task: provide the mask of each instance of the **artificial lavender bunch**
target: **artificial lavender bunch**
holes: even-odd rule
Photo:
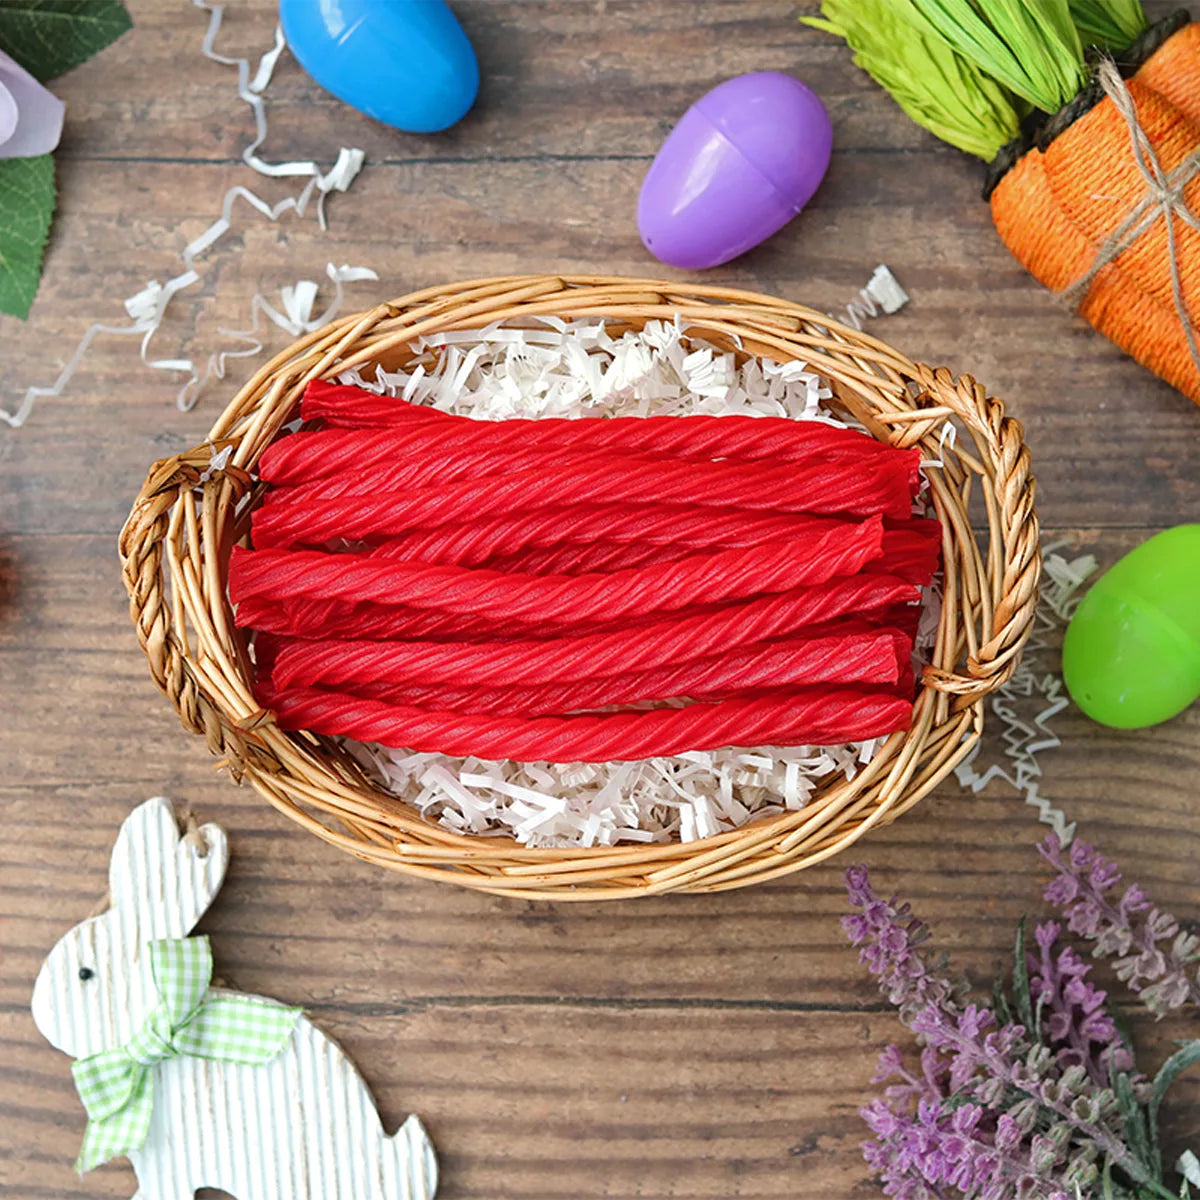
[[[987,1008],[969,1004],[956,1016],[931,1003],[913,1018],[910,1027],[949,1062],[949,1078],[953,1099],[977,1102],[1000,1129],[1002,1120],[1022,1133],[1011,1149],[1026,1155],[1030,1164],[1039,1163],[1057,1186],[1070,1192],[1090,1187],[1098,1177],[1097,1160],[1105,1156],[1139,1183],[1151,1181],[1150,1165],[1140,1162],[1126,1144],[1124,1122],[1115,1093],[1109,1087],[1095,1085],[1082,1065],[1063,1066],[1051,1049],[1030,1039],[1024,1026],[1013,1023],[1000,1024]]]
[[[1190,1002],[1200,1004],[1200,939],[1182,929],[1174,916],[1153,906],[1137,883],[1129,884],[1119,899],[1111,894],[1123,877],[1114,864],[1085,843],[1077,840],[1066,850],[1055,834],[1049,834],[1038,850],[1055,869],[1058,875],[1046,888],[1045,898],[1062,912],[1070,931],[1093,942],[1093,955],[1114,959],[1115,974],[1132,988],[1150,1010],[1161,1016]]]
[[[954,987],[925,958],[929,932],[906,904],[883,900],[874,893],[865,867],[845,873],[850,902],[858,911],[843,919],[844,928],[883,990],[924,1045],[920,1074],[907,1071],[895,1046],[884,1051],[876,1081],[895,1080],[862,1114],[876,1137],[863,1145],[866,1159],[882,1176],[885,1192],[902,1200],[935,1200],[949,1195],[948,1186],[970,1200],[1078,1197],[1097,1185],[1104,1163],[1121,1171],[1137,1196],[1165,1196],[1157,1160],[1131,1148],[1126,1107],[1113,1086],[1119,1082],[1133,1096],[1132,1061],[1103,1005],[1106,996],[1087,981],[1089,968],[1071,949],[1057,946],[1060,928],[1051,922],[1036,931],[1037,955],[1028,955],[1028,982],[1013,981],[1018,1007],[1032,1027],[1009,1020],[1000,1021],[989,1008],[959,1000]],[[971,1113],[967,1129],[956,1115],[966,1109]]]

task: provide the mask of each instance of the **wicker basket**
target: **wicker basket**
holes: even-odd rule
[[[121,535],[120,550],[133,621],[156,682],[178,709],[185,727],[200,734],[233,774],[310,831],[370,863],[512,897],[581,900],[736,888],[783,875],[822,860],[915,805],[969,752],[982,731],[985,696],[1010,677],[1033,620],[1040,565],[1034,486],[1020,425],[972,379],[915,364],[874,338],[830,322],[825,315],[775,298],[715,287],[627,278],[531,276],[474,281],[420,292],[328,325],[274,358],[239,392],[202,445],[154,465]],[[858,418],[876,437],[905,447],[921,443],[942,465],[927,472],[945,540],[945,602],[932,662],[923,675],[910,732],[893,735],[855,780],[831,779],[804,808],[698,842],[597,848],[530,849],[509,839],[461,836],[433,824],[371,783],[353,760],[324,737],[282,733],[254,701],[244,636],[235,629],[225,583],[230,549],[247,534],[250,512],[260,493],[251,473],[262,451],[290,417],[306,383],[356,365],[404,362],[410,341],[423,334],[546,315],[602,317],[627,328],[678,314],[709,341],[780,361],[801,358],[832,382],[836,406]],[[989,527],[984,549],[973,532],[967,512],[973,495]],[[213,452],[233,447],[224,469],[210,470]],[[947,419],[957,426],[956,440],[944,438]]]

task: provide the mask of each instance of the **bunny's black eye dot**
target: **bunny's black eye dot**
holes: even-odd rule
[[[84,966],[79,968],[78,974],[80,979],[81,980],[86,982],[94,978],[95,974],[94,970],[89,967]]]

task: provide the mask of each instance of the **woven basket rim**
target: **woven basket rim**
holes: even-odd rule
[[[968,754],[982,731],[984,698],[1010,677],[1032,626],[1040,566],[1034,482],[1020,424],[971,377],[917,364],[878,339],[840,324],[822,313],[771,296],[712,285],[598,275],[532,275],[478,279],[424,290],[345,317],[299,339],[259,369],[222,412],[204,444],[154,464],[121,533],[120,552],[133,622],[154,677],[189,729],[201,733],[231,773],[309,831],[367,861],[408,873],[518,898],[591,899],[732,888],[771,879],[822,861],[916,804]],[[780,361],[801,358],[832,383],[837,403],[883,441],[926,447],[931,496],[944,530],[945,601],[938,639],[919,688],[911,730],[891,736],[855,779],[823,782],[805,809],[763,818],[702,841],[566,848],[525,847],[509,837],[461,835],[428,822],[398,798],[377,788],[329,739],[281,732],[253,699],[249,658],[232,616],[225,585],[229,550],[247,535],[249,512],[260,491],[252,472],[258,457],[289,417],[308,381],[399,354],[420,335],[549,315],[599,318],[636,325],[677,316],[707,340]],[[985,552],[971,528],[968,510],[974,492],[985,501],[989,536]],[[225,469],[211,469],[214,451],[231,448]],[[957,444],[945,445],[945,422],[957,425]]]

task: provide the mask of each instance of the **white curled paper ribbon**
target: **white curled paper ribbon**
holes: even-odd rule
[[[1038,821],[1051,827],[1064,845],[1072,841],[1076,825],[1039,790],[1043,767],[1038,756],[1063,744],[1050,723],[1069,703],[1061,677],[1046,664],[1047,652],[1056,652],[1061,634],[1082,597],[1082,589],[1096,569],[1096,560],[1089,555],[1067,560],[1059,552],[1066,543],[1053,543],[1042,546],[1044,577],[1032,633],[1020,663],[1009,681],[994,691],[989,704],[999,723],[1004,760],[986,765],[980,762],[982,742],[953,770],[960,785],[977,793],[994,780],[1004,781],[1038,812]]]
[[[223,377],[226,359],[257,354],[263,346],[256,338],[259,311],[292,334],[316,327],[332,318],[341,307],[343,284],[378,277],[369,268],[327,265],[327,274],[337,290],[332,301],[315,323],[311,315],[317,292],[317,284],[303,280],[282,290],[280,313],[260,293],[252,301],[252,330],[238,332],[221,330],[222,334],[255,347],[214,353],[203,373],[189,357],[152,358],[149,346],[175,296],[199,280],[194,262],[208,251],[232,228],[234,204],[240,199],[272,222],[290,211],[303,216],[315,194],[318,223],[325,229],[324,199],[331,191],[345,192],[361,170],[365,156],[363,150],[341,147],[332,168],[323,173],[316,161],[266,162],[256,153],[268,134],[263,96],[285,44],[281,29],[276,29],[272,47],[261,56],[252,74],[250,59],[220,55],[214,48],[224,9],[205,0],[192,0],[193,4],[211,14],[201,49],[206,58],[237,69],[239,96],[254,112],[255,135],[241,155],[247,166],[263,176],[308,178],[300,192],[272,205],[244,186],[231,187],[223,199],[220,217],[181,251],[182,271],[164,282],[155,280],[123,303],[132,324],[120,325],[96,323],[87,329],[52,386],[28,388],[16,411],[0,410],[0,419],[13,427],[22,426],[39,398],[61,396],[94,339],[101,334],[141,337],[140,358],[151,369],[189,374],[176,396],[181,411],[192,408],[205,381]]]
[[[243,330],[219,329],[222,336],[244,344],[241,349],[224,349],[211,355],[202,374],[195,372],[180,393],[180,405],[186,410],[193,406],[197,394],[209,380],[225,378],[227,360],[252,357],[262,352],[264,344],[260,337],[260,313],[292,336],[314,331],[330,321],[340,311],[343,300],[343,284],[364,280],[378,280],[378,274],[369,268],[329,263],[325,271],[335,288],[334,297],[322,312],[314,318],[312,311],[318,292],[318,283],[305,279],[280,289],[282,311],[276,310],[261,293],[253,297],[251,304],[251,327]]]

